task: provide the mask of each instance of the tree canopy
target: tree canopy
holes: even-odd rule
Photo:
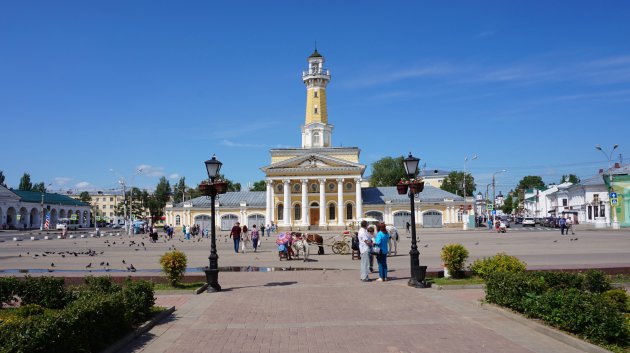
[[[5,177],[2,170],[1,172],[0,170],[0,186],[6,187],[5,181]]]
[[[404,158],[401,156],[396,158],[390,157],[385,157],[373,163],[371,167],[372,173],[370,179],[370,186],[394,186],[403,178],[407,178],[403,163]]]
[[[22,177],[21,176],[20,183],[18,189],[18,190],[25,191],[31,191],[33,187],[33,185],[31,181],[30,174],[29,174],[25,172]]]
[[[464,186],[464,172],[453,171],[444,179],[440,187],[441,189],[461,196],[464,195],[463,184]],[[476,186],[474,178],[470,173],[466,173],[466,196],[473,196]]]
[[[505,198],[503,208],[502,206],[502,211],[506,214],[510,214],[513,212],[514,208],[514,201],[511,194],[507,194],[509,195]]]
[[[80,202],[81,201],[87,203],[89,203],[91,200],[92,199],[90,195],[87,191],[82,191],[79,195]]]
[[[540,176],[524,176],[519,182],[518,187],[517,185],[517,190],[536,189],[541,189],[545,187],[545,184]]]
[[[580,178],[578,177],[574,174],[571,174],[567,175],[563,175],[561,178],[560,183],[566,182],[567,181],[573,184],[577,184],[580,182]]]
[[[47,190],[45,185],[44,182],[39,182],[41,183],[37,183],[32,186],[31,191],[35,191],[45,193]]]
[[[266,182],[265,180],[262,180],[254,182],[250,190],[251,191],[266,191]]]

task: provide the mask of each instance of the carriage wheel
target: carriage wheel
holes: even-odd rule
[[[332,246],[332,250],[334,254],[340,254],[343,248],[343,246],[344,244],[340,242],[335,242]]]
[[[340,254],[344,255],[349,253],[350,249],[350,248],[347,243],[344,243],[341,245]]]

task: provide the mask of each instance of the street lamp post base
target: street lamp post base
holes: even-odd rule
[[[614,221],[612,224],[612,229],[617,230],[621,229],[620,228],[620,225],[618,221]]]
[[[206,275],[206,279],[208,284],[207,292],[210,293],[219,292],[221,291],[221,287],[218,282],[218,269],[206,269],[205,271]]]

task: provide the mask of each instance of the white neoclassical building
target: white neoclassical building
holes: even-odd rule
[[[284,229],[306,230],[325,229],[342,229],[356,223],[358,219],[369,217],[402,227],[410,220],[411,213],[408,195],[398,195],[395,187],[366,187],[363,178],[366,166],[360,163],[360,149],[356,147],[332,147],[333,125],[329,124],[327,111],[326,88],[331,79],[330,71],[324,67],[324,58],[316,51],[308,57],[308,68],[302,74],[302,80],[306,87],[306,111],[304,123],[301,127],[301,147],[270,149],[271,163],[261,168],[265,174],[266,192],[237,192],[220,195],[217,199],[217,226],[226,231],[236,222],[250,225],[275,224]],[[440,227],[453,224],[462,227],[463,198],[440,189],[439,184],[448,173],[436,170],[429,176],[424,190],[416,199],[416,224],[426,227]],[[209,224],[210,207],[208,198],[202,197],[177,204],[166,204],[166,221],[176,227],[195,224],[205,227]]]
[[[44,223],[45,214],[50,213],[50,228],[55,229],[58,219],[65,218],[71,218],[74,214],[81,227],[89,227],[90,223],[90,206],[80,201],[62,194],[27,191],[11,190],[0,185],[0,228],[11,229],[39,229]]]

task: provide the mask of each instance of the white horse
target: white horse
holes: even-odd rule
[[[390,236],[389,240],[388,241],[388,256],[391,256],[392,254],[397,255],[397,244],[399,241],[399,236],[397,228],[393,226],[388,225],[386,228]]]
[[[296,259],[297,258],[299,258],[301,251],[303,254],[304,262],[308,262],[309,250],[309,245],[306,239],[305,235],[299,237],[294,234],[293,236],[292,234],[293,240],[293,242],[292,246],[294,249]]]

